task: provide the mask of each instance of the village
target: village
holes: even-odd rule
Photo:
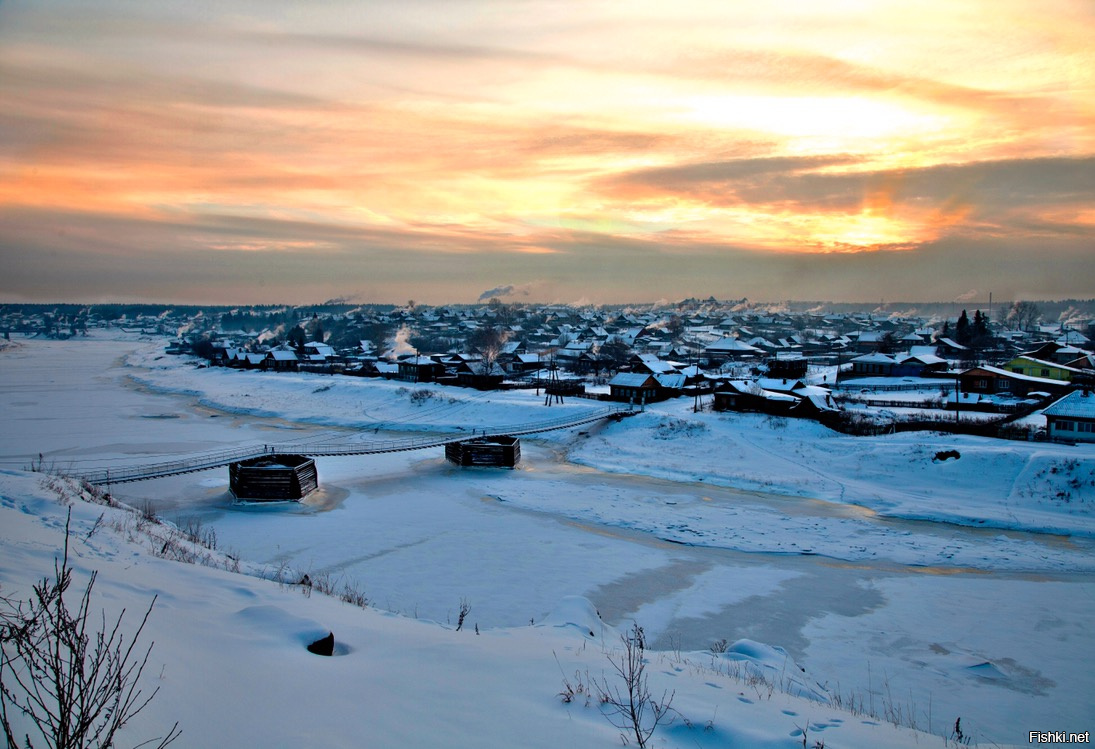
[[[963,309],[959,315],[921,317],[863,312],[772,311],[746,303],[690,300],[673,305],[619,308],[507,304],[495,298],[476,306],[332,306],[281,308],[131,310],[109,320],[90,308],[43,311],[36,315],[6,309],[0,319],[5,335],[80,336],[91,326],[120,326],[175,338],[165,353],[198,355],[210,365],[271,372],[302,371],[494,390],[525,388],[543,392],[546,401],[574,396],[641,406],[673,398],[692,397],[695,407],[813,419],[846,434],[869,434],[926,429],[1017,439],[1095,442],[1095,407],[1085,396],[1095,374],[1091,337],[1094,322],[1082,313],[1047,324],[1036,302],[1001,305],[992,321],[988,311]]]
[[[848,685],[902,725],[949,737],[957,718],[983,742],[1016,744],[1030,727],[1063,715],[1084,731],[1091,683],[1082,653],[1089,649],[1092,501],[1090,312],[1080,304],[1041,303],[1041,319],[950,304],[915,315],[841,309],[782,309],[711,300],[625,308],[514,304],[210,308],[131,305],[7,306],[0,310],[0,347],[5,353],[4,509],[8,549],[30,547],[28,522],[62,528],[64,506],[38,484],[91,488],[165,525],[214,533],[226,567],[248,573],[200,583],[200,601],[157,618],[155,634],[167,665],[191,662],[212,631],[251,631],[230,623],[257,601],[309,621],[309,642],[330,632],[356,679],[373,680],[377,622],[390,622],[392,640],[451,638],[452,649],[520,640],[513,663],[536,662],[535,711],[550,709],[562,668],[598,669],[606,628],[638,623],[658,652],[718,663],[771,647],[771,673],[807,673],[813,694],[794,704],[732,680],[716,690],[710,676],[658,671],[658,688],[677,688],[679,709],[725,731],[727,712],[765,706],[834,717]],[[108,580],[128,581],[135,553],[92,531],[102,508],[78,501],[80,536]],[[184,680],[166,684],[162,712],[197,734],[208,705],[183,699]],[[369,607],[340,613],[303,594],[305,577],[319,587],[349,585]],[[168,570],[161,539],[136,568],[157,588],[204,572]],[[179,627],[179,616],[208,617],[210,592],[224,590],[223,620]],[[541,639],[556,632],[555,619],[584,623],[574,642]],[[772,721],[789,739],[796,717],[778,712]],[[673,745],[726,745],[692,732]],[[5,591],[24,565],[20,556],[6,568]],[[200,668],[219,674],[216,647]],[[880,672],[903,696],[890,703]],[[473,451],[485,439],[501,461]],[[896,745],[888,736],[852,745]],[[34,552],[51,564],[49,543]]]

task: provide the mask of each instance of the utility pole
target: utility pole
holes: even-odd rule
[[[957,426],[960,422],[961,387],[960,374],[956,372],[955,377],[956,382],[955,393],[956,404],[955,405],[956,420],[955,422]]]

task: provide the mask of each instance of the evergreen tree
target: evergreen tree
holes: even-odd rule
[[[990,335],[988,324],[987,316],[979,310],[976,309],[973,322],[972,334],[973,340],[986,340]]]
[[[971,339],[970,322],[966,311],[964,308],[956,324],[956,341],[961,345],[967,345]]]
[[[299,350],[302,349],[307,339],[304,329],[300,325],[296,325],[289,332],[287,336],[287,341],[290,345]]]

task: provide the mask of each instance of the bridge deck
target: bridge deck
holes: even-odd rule
[[[201,471],[224,466],[237,462],[272,454],[298,454],[310,457],[364,455],[427,449],[478,437],[521,436],[574,427],[608,418],[618,418],[635,413],[630,406],[609,406],[584,413],[555,419],[502,427],[478,429],[471,435],[436,435],[389,440],[365,441],[350,443],[307,443],[287,445],[254,445],[223,451],[194,454],[181,457],[176,460],[125,466],[64,471],[65,475],[94,484],[126,483]]]

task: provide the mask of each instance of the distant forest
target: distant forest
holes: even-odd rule
[[[158,317],[168,314],[189,318],[199,315],[219,316],[246,311],[251,318],[298,320],[316,315],[325,316],[341,315],[356,311],[379,314],[398,309],[402,305],[337,302],[308,305],[198,305],[111,303],[95,304],[49,303],[0,303],[0,316],[20,315],[31,316],[49,314],[55,317],[68,318],[93,314],[102,320],[113,321],[143,317]],[[712,306],[755,312],[785,312],[793,314],[845,314],[868,313],[878,317],[957,318],[962,310],[981,310],[995,320],[997,310],[1011,306],[1013,300],[995,299],[990,306],[987,298],[949,302],[882,302],[875,304],[827,301],[793,300],[770,302],[741,299],[709,299],[691,298],[674,303],[657,305],[662,310],[681,310]],[[1051,301],[1036,300],[1044,324],[1060,320],[1082,318],[1095,319],[1095,299],[1067,299]],[[656,308],[652,303],[635,302],[631,304],[592,305],[613,310]],[[455,309],[484,307],[485,303],[470,304],[416,305],[419,309],[446,307]],[[543,305],[521,302],[520,307],[535,308]]]

